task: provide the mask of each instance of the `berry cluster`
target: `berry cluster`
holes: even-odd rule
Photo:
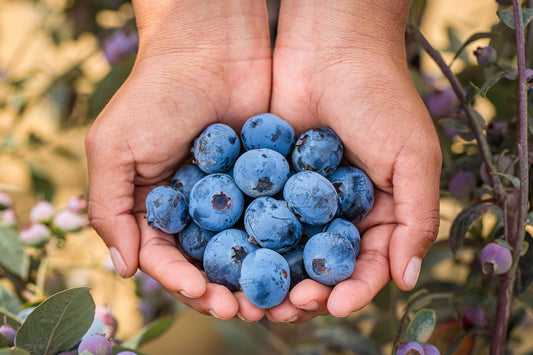
[[[366,216],[374,204],[374,191],[372,182],[362,170],[352,166],[341,166],[343,144],[335,132],[329,128],[317,127],[308,130],[296,139],[294,129],[285,121],[276,115],[265,113],[249,118],[243,126],[239,137],[231,127],[219,122],[206,127],[194,141],[192,152],[194,162],[180,168],[174,175],[170,186],[160,186],[153,189],[146,198],[147,220],[151,226],[176,236],[182,249],[192,258],[200,262],[210,282],[224,285],[233,291],[242,290],[250,302],[260,308],[270,308],[281,303],[291,288],[306,277],[331,286],[348,278],[353,272],[360,247],[360,235],[353,223]]]

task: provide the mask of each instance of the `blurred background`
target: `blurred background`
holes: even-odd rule
[[[138,41],[131,3],[121,0],[0,0],[0,190],[8,193],[15,202],[14,208],[21,225],[27,221],[32,206],[38,199],[45,199],[58,208],[64,207],[72,196],[86,195],[88,182],[84,148],[84,137],[93,120],[127,76],[133,64]],[[245,353],[251,349],[263,349],[266,353],[284,350],[283,337],[287,334],[306,332],[304,326],[283,325],[282,336],[269,324],[250,325],[246,334],[238,336],[244,322],[236,321],[221,322],[195,313],[160,294],[159,288],[141,275],[127,280],[120,279],[110,268],[107,249],[93,230],[87,228],[69,235],[65,246],[49,253],[49,267],[57,272],[56,285],[51,274],[49,290],[84,285],[93,285],[92,294],[97,304],[111,307],[118,322],[117,339],[129,339],[151,319],[174,313],[172,327],[160,337],[143,345],[140,350],[147,354],[215,354],[234,353],[238,347]],[[427,0],[420,27],[431,43],[439,50],[453,49],[474,33],[488,31],[496,21],[497,1]],[[455,198],[443,198],[441,232],[447,235],[452,219],[462,209]],[[420,70],[441,80],[437,68],[423,55],[420,59]],[[373,311],[369,309],[356,315],[358,332],[367,334],[373,330],[365,325],[365,314]],[[473,59],[472,50],[467,50],[465,55],[456,60],[452,69],[458,70]],[[481,100],[476,104],[485,117],[491,117],[491,104]],[[280,4],[270,0],[271,29],[275,31],[276,10]],[[158,299],[152,303],[139,296],[139,283],[146,283],[144,291]],[[449,274],[454,266],[450,264],[441,266],[441,273]],[[316,321],[325,324],[337,324],[326,317]]]

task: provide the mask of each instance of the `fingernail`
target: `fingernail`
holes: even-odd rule
[[[317,301],[316,300],[312,300],[306,304],[297,306],[298,308],[312,311],[317,310],[319,307],[319,305]]]
[[[214,317],[220,319],[221,319],[215,311],[211,309],[208,310],[209,314],[210,314]]]
[[[127,267],[120,253],[115,247],[110,247],[109,250],[110,256],[114,265],[115,269],[119,275],[123,277],[126,273],[127,269]]]
[[[298,319],[298,316],[296,315],[284,321],[285,322],[289,323],[294,322]]]
[[[414,288],[417,282],[419,276],[421,265],[422,259],[418,257],[412,257],[408,263],[406,269],[404,273],[403,280],[407,287],[411,288],[410,289]]]
[[[180,290],[179,293],[185,297],[190,298],[195,298],[193,297],[184,290]]]
[[[243,321],[248,322],[246,323],[251,323],[243,317],[240,313],[237,313],[237,317]]]

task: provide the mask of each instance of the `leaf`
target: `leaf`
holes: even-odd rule
[[[493,38],[494,34],[490,32],[479,32],[470,36],[462,45],[457,51],[452,60],[450,64],[454,62],[461,54],[464,49],[470,44],[480,39],[489,38]]]
[[[18,331],[16,337],[16,344],[21,347],[29,351],[32,355],[55,354],[63,351],[67,351],[75,345],[88,330],[94,319],[95,304],[89,292],[90,287],[79,287],[65,290],[55,294],[44,301],[30,313]]]
[[[31,354],[27,351],[23,349],[17,348],[13,349],[7,348],[9,349],[0,349],[0,355],[29,355]]]
[[[0,225],[0,246],[1,254],[0,261],[0,266],[22,279],[26,278],[28,270],[28,263],[24,251],[23,245],[18,236],[17,232],[12,228]]]
[[[502,79],[505,78],[511,80],[512,80],[516,79],[517,75],[517,71],[515,70],[504,70],[497,72],[490,76],[483,84],[479,89],[478,93],[481,97],[485,98],[487,96],[487,92]]]
[[[5,288],[4,288],[2,284],[0,284],[0,309],[4,309],[10,312],[11,313],[16,314],[20,311],[22,307],[22,303],[12,292]]]
[[[510,181],[514,188],[518,189],[520,188],[520,181],[518,177],[508,174],[497,172],[493,172],[490,174],[503,177]]]
[[[461,303],[471,305],[480,305],[485,303],[489,301],[490,296],[489,292],[484,288],[480,287],[468,287],[458,292],[455,296],[455,300]]]
[[[442,118],[438,120],[438,122],[442,127],[452,129],[458,132],[459,133],[470,133],[471,131],[470,125],[465,121],[459,118]]]
[[[165,332],[173,325],[175,318],[172,316],[168,316],[159,318],[149,324],[142,329],[134,336],[126,341],[122,343],[123,346],[131,348],[136,349],[143,344],[160,336]]]
[[[420,309],[414,316],[408,327],[405,335],[403,341],[415,341],[422,344],[429,340],[435,328],[436,322],[436,314],[434,310],[428,309]]]
[[[55,188],[50,179],[48,175],[41,169],[37,167],[32,165],[30,168],[30,173],[32,181],[33,188],[35,193],[39,196],[48,201],[52,200],[55,193]]]
[[[474,222],[490,210],[491,210],[494,205],[492,203],[480,202],[468,206],[459,213],[453,222],[450,231],[449,240],[448,240],[451,251],[455,254],[462,246],[469,228],[472,224]]]
[[[3,322],[5,318],[6,323],[10,325],[15,329],[19,327],[21,325],[20,321],[16,315],[4,309],[0,308],[0,323],[4,323]]]
[[[513,9],[503,9],[497,11],[497,15],[503,23],[512,29],[515,29],[515,22],[514,13]],[[527,26],[529,23],[533,18],[533,9],[527,8],[522,9],[523,26]]]

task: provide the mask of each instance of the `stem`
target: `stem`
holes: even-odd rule
[[[468,120],[476,141],[479,147],[481,156],[487,167],[491,184],[494,190],[496,203],[506,200],[505,191],[499,177],[495,175],[497,171],[492,160],[492,156],[489,144],[484,134],[481,124],[469,103],[465,102],[466,96],[460,83],[452,71],[450,67],[444,60],[438,51],[434,49],[421,32],[419,28],[415,26],[410,26],[417,41],[427,53],[435,62],[439,67],[443,74],[448,80],[454,92],[460,103],[463,112]]]
[[[505,218],[509,232],[507,238],[513,249],[513,263],[511,269],[501,278],[495,319],[491,345],[491,355],[500,355],[504,353],[514,285],[521,251],[525,235],[525,227],[527,216],[529,186],[528,125],[525,70],[526,66],[523,19],[520,0],[513,0],[513,7],[515,23],[515,33],[517,53],[518,88],[518,117],[519,121],[518,138],[518,154],[520,187],[511,194],[511,206],[517,206],[516,210],[509,213]]]

